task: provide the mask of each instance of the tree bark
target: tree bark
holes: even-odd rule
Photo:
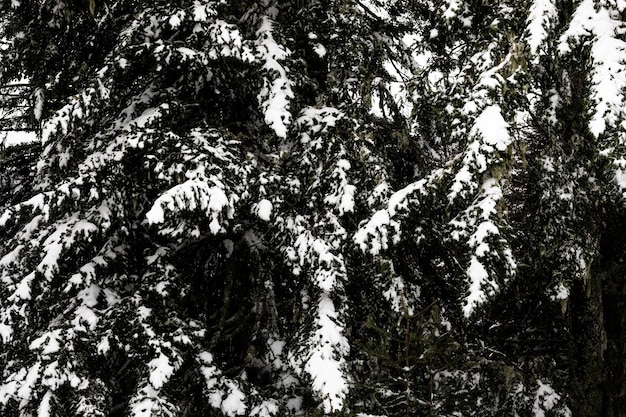
[[[572,289],[570,299],[571,311],[571,350],[572,414],[576,417],[626,417],[626,256],[626,227],[614,227],[613,230],[603,232],[600,242],[600,250],[586,284],[581,281],[576,282]]]
[[[624,257],[626,250],[625,228],[623,221],[611,221],[612,229],[604,231],[600,244],[600,256],[598,264],[603,287],[604,326],[607,342],[604,354],[605,370],[605,394],[603,416],[610,417],[626,417],[626,334],[626,267]]]
[[[624,335],[625,315],[625,300],[623,284],[619,285],[608,285],[608,287],[604,292],[603,298],[604,312],[604,325],[606,333],[607,341],[606,349],[604,353],[605,369],[605,395],[603,416],[610,417],[626,417],[626,390],[624,378],[625,374],[625,362],[626,358],[625,351]]]
[[[604,388],[604,351],[606,336],[604,326],[602,290],[602,280],[598,274],[591,274],[587,281],[577,280],[572,285],[570,299],[571,325],[570,329],[571,341],[570,359],[571,387],[571,406],[573,417],[600,417],[604,406],[605,397]]]

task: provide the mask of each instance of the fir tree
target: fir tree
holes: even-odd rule
[[[6,415],[41,416],[349,415],[370,416],[622,415],[624,375],[623,195],[624,183],[624,6],[621,2],[480,1],[298,1],[79,2],[3,0],[0,85],[28,79],[34,125],[41,124],[41,146],[5,149],[2,161],[0,327],[0,408]]]

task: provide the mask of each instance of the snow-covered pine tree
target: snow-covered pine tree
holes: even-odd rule
[[[626,59],[623,36],[625,3],[592,1],[564,3],[537,0],[532,6],[535,30],[529,33],[532,68],[526,157],[525,204],[522,214],[536,225],[524,228],[529,250],[524,254],[520,252],[520,261],[528,265],[526,277],[537,277],[545,295],[545,288],[549,288],[551,299],[561,300],[563,311],[567,311],[567,328],[570,348],[568,352],[552,352],[548,357],[557,362],[565,363],[568,374],[567,386],[574,415],[585,416],[597,415],[612,416],[624,415],[626,404],[624,393],[623,258],[624,208],[621,173],[624,150],[624,90],[626,83],[623,73]],[[558,327],[544,334],[554,340],[557,333],[563,333]]]
[[[319,410],[324,414],[350,408],[348,397],[351,382],[349,330],[346,326],[353,298],[346,291],[350,264],[359,252],[351,240],[359,222],[386,195],[384,190],[368,192],[383,183],[393,165],[381,159],[384,138],[370,114],[373,91],[379,91],[378,106],[395,112],[384,133],[407,130],[388,84],[403,85],[385,65],[411,66],[411,54],[401,37],[406,28],[374,6],[351,1],[297,4],[195,1],[174,5],[169,2],[54,2],[3,1],[7,45],[2,54],[2,79],[28,76],[37,98],[36,116],[43,122],[42,148],[29,194],[5,208],[0,221],[5,242],[2,255],[1,324],[3,369],[0,402],[3,412],[24,415],[115,415],[154,416],[214,414],[268,416]]]
[[[0,407],[5,414],[29,416],[312,415],[572,415],[621,415],[624,378],[623,205],[624,164],[622,2],[593,2],[432,0],[423,2],[350,0],[281,2],[205,1],[164,2],[3,0],[0,83],[27,78],[33,87],[34,116],[43,124],[42,149],[28,176],[5,158],[2,175],[20,172],[20,191],[3,197],[0,303]]]

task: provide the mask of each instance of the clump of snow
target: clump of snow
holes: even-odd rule
[[[474,256],[472,256],[469,267],[466,272],[470,280],[469,294],[466,298],[465,304],[463,310],[465,316],[469,317],[476,307],[478,305],[486,300],[486,296],[483,290],[483,287],[489,278],[489,274],[481,262]]]
[[[319,300],[317,321],[318,329],[310,340],[312,344],[310,357],[305,361],[304,370],[312,377],[314,390],[318,392],[322,399],[325,412],[330,413],[341,409],[349,387],[349,382],[343,369],[346,365],[344,357],[349,353],[349,345],[342,328],[338,323],[339,319],[333,301],[326,294]]]
[[[39,405],[38,410],[37,417],[49,417],[51,416],[50,412],[51,410],[50,405],[50,401],[52,397],[52,393],[49,389],[44,395]]]
[[[450,225],[454,227],[452,238],[460,241],[462,236],[467,238],[467,245],[472,249],[473,254],[466,272],[469,283],[469,294],[466,299],[463,310],[466,317],[470,316],[477,306],[486,300],[488,296],[497,291],[499,287],[494,277],[490,277],[486,264],[486,259],[493,250],[492,244],[504,245],[500,252],[503,256],[504,265],[508,274],[502,279],[514,274],[517,266],[509,247],[503,240],[499,239],[500,231],[497,225],[499,201],[503,198],[502,190],[495,178],[489,178],[482,183],[479,195],[461,215],[451,221]]]
[[[176,368],[170,364],[169,358],[161,352],[158,357],[154,358],[148,363],[148,367],[150,371],[149,377],[149,381],[154,388],[158,390],[162,388],[165,383],[169,381],[174,372]]]
[[[185,12],[181,10],[179,10],[173,15],[169,18],[168,22],[172,29],[175,29],[179,27],[181,23],[185,18]]]
[[[61,339],[62,329],[55,329],[45,333],[41,336],[32,341],[28,348],[31,350],[41,350],[42,355],[47,355],[55,353],[59,351],[61,346],[62,338]]]
[[[264,85],[257,97],[264,113],[265,121],[274,131],[278,137],[283,138],[287,137],[287,127],[291,122],[292,117],[289,108],[289,100],[295,96],[292,90],[293,83],[287,76],[288,70],[281,64],[291,53],[283,46],[277,43],[273,36],[273,24],[271,19],[265,15],[262,20],[261,25],[257,32],[257,45],[256,49],[259,59],[264,62],[263,67],[271,77],[264,77]]]
[[[318,56],[323,58],[327,53],[327,51],[325,47],[320,43],[318,43],[314,45],[313,49],[314,51]]]
[[[41,376],[41,362],[37,362],[29,368],[25,375],[21,371],[19,376],[21,380],[21,385],[17,391],[17,397],[23,400],[28,400],[31,396],[31,394],[34,388],[36,383],[40,380]]]
[[[223,222],[225,219],[224,212],[228,212],[231,207],[230,201],[225,193],[223,188],[217,185],[211,186],[210,182],[205,179],[199,178],[188,180],[181,184],[174,186],[156,199],[151,208],[146,214],[146,221],[150,224],[157,225],[165,222],[165,210],[172,212],[202,210],[211,221],[209,225],[211,233],[216,234],[224,230]]]
[[[247,408],[244,402],[245,396],[243,393],[234,383],[231,382],[227,384],[229,389],[229,393],[225,399],[223,399],[220,407],[222,412],[228,416],[233,417],[237,415],[244,415]]]
[[[548,385],[543,383],[541,380],[537,380],[538,387],[535,396],[535,400],[533,406],[533,417],[545,417],[547,412],[551,411],[558,403],[561,399],[560,395],[556,393],[552,387]]]
[[[324,133],[328,131],[328,128],[335,126],[338,120],[342,119],[346,115],[338,109],[331,107],[324,107],[320,108],[310,107],[305,107],[301,112],[296,122],[301,130],[309,130],[311,134]]]
[[[526,41],[533,55],[537,53],[541,45],[546,39],[548,35],[547,28],[550,22],[558,16],[558,11],[552,0],[535,0],[530,7],[530,12],[527,21],[527,30],[528,34]]]
[[[559,283],[555,290],[555,292],[551,297],[552,300],[557,301],[567,300],[569,297],[569,289],[562,284],[564,283]]]
[[[336,207],[339,215],[343,215],[354,211],[354,195],[356,190],[355,186],[349,183],[348,172],[351,168],[351,165],[349,161],[345,159],[339,159],[336,163],[335,167],[332,173],[332,177],[337,180],[338,186],[333,193],[327,195],[324,199],[325,202]]]
[[[615,171],[615,179],[618,185],[621,189],[626,189],[626,169],[621,168],[617,168]]]
[[[260,404],[251,409],[249,416],[253,417],[269,417],[276,416],[280,410],[277,400],[267,400],[269,401],[264,401]]]
[[[263,199],[257,203],[254,209],[255,214],[263,221],[270,221],[273,208],[273,204],[267,199]]]
[[[205,379],[205,385],[209,393],[209,401],[212,407],[220,410],[229,417],[233,417],[237,415],[242,415],[246,413],[247,407],[245,403],[245,395],[238,386],[237,383],[223,376],[221,372],[213,363],[213,356],[207,352],[202,352],[195,357],[200,367],[200,371]]]
[[[146,384],[137,392],[130,402],[130,416],[135,417],[149,417],[156,415],[173,416],[176,408],[174,405],[169,402],[166,398],[161,395],[160,391],[153,388],[150,384]]]
[[[558,47],[561,54],[576,53],[572,50],[572,46],[584,39],[590,34],[594,37],[592,41],[591,52],[594,70],[592,74],[592,99],[595,105],[589,125],[590,131],[597,137],[606,131],[607,124],[614,125],[620,120],[623,111],[624,95],[623,91],[626,87],[626,42],[620,39],[618,34],[624,33],[626,29],[626,24],[620,20],[618,16],[613,16],[612,11],[604,4],[598,4],[593,0],[584,0],[579,4],[567,29],[560,38]]]
[[[36,120],[41,120],[43,112],[43,108],[45,100],[44,97],[44,93],[43,89],[39,88],[37,88],[34,92],[34,109],[33,107],[34,115]]]
[[[443,16],[444,18],[448,19],[452,19],[456,17],[461,10],[461,8],[462,4],[460,0],[445,0],[444,4],[445,3],[447,3],[447,6],[444,11]]]
[[[355,243],[364,251],[369,252],[374,255],[378,255],[382,251],[388,249],[389,241],[389,229],[391,228],[392,232],[392,236],[399,236],[400,232],[400,224],[390,218],[389,211],[384,209],[378,211],[372,215],[365,225],[359,228],[359,230],[355,233],[354,238]]]
[[[485,144],[490,145],[499,151],[505,151],[511,142],[508,130],[509,125],[502,116],[500,107],[497,105],[492,105],[487,107],[486,107],[476,119],[470,131],[470,136],[480,135],[482,138]]]

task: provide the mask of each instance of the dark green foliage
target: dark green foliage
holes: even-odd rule
[[[187,1],[1,1],[0,85],[27,83],[17,100],[32,107],[6,124],[26,120],[29,129],[40,131],[41,143],[1,149],[0,237],[0,413],[25,416],[350,416],[621,416],[624,408],[625,311],[623,190],[626,186],[624,107],[624,6],[600,2],[500,1]],[[15,106],[6,97],[0,107]]]

